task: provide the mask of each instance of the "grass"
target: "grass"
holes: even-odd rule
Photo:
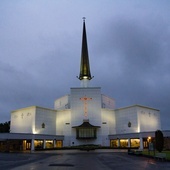
[[[144,155],[149,156],[153,156],[157,153],[159,152],[157,151],[156,150],[154,154],[154,151],[151,151],[145,150],[141,153]],[[170,160],[170,151],[162,151],[162,153],[166,153],[166,159],[169,160]]]

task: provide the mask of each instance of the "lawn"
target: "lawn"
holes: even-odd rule
[[[143,153],[141,154],[149,156],[153,156],[157,153],[159,152],[157,151],[156,150],[154,154],[154,151],[151,151],[145,150],[141,152]],[[170,151],[162,151],[162,153],[166,153],[166,159],[169,160],[170,160]]]

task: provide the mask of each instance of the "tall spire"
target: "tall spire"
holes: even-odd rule
[[[90,68],[88,53],[87,39],[86,34],[85,18],[84,16],[83,19],[83,28],[82,41],[82,45],[81,58],[80,71],[79,78],[78,76],[79,80],[85,80],[85,82],[87,82],[86,80],[90,80],[94,77],[91,77]],[[86,84],[85,86],[87,86]]]

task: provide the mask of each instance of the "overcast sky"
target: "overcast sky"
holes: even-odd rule
[[[86,26],[91,72],[94,77],[91,81],[91,86],[102,87],[102,93],[115,99],[116,104],[116,108],[123,107],[135,104],[139,104],[155,108],[160,109],[162,126],[163,129],[170,129],[170,29],[170,0],[164,0],[82,0],[1,0],[0,3],[0,122],[10,121],[10,112],[17,109],[34,105],[51,108],[53,108],[54,100],[60,97],[70,93],[70,87],[80,87],[80,81],[76,78],[79,74],[81,50],[82,32],[83,24],[82,17],[86,17]]]

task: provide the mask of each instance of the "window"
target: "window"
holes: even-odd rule
[[[42,128],[45,128],[45,123],[42,123]]]
[[[95,140],[96,136],[96,129],[94,128],[79,128],[79,130],[78,128],[76,132],[77,134],[77,139],[93,139],[94,138]]]

